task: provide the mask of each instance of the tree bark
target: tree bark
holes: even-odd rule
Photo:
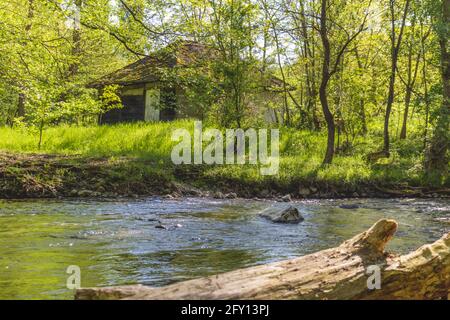
[[[340,246],[297,258],[234,271],[212,276],[181,282],[158,288],[139,285],[98,288],[84,288],[76,290],[75,299],[246,299],[446,299],[450,289],[450,232],[432,244],[423,246],[410,254],[400,256],[384,253],[384,247],[397,230],[397,223],[392,220],[383,219],[374,224],[370,229],[344,242]],[[379,268],[380,289],[370,289],[372,269]]]

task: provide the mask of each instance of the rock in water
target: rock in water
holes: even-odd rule
[[[166,225],[159,223],[159,224],[154,227],[158,229],[170,230],[168,231],[174,230],[178,228],[180,228],[184,227],[180,224],[170,225]]]
[[[237,198],[237,194],[232,192],[225,195],[226,200],[227,199],[233,199]]]
[[[346,209],[358,209],[359,207],[359,205],[355,204],[343,204],[339,205],[339,208]]]
[[[304,219],[300,214],[297,208],[290,205],[281,206],[270,207],[266,209],[259,213],[260,216],[265,218],[273,222],[278,223],[298,223],[304,220]]]

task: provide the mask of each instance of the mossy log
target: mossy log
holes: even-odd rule
[[[221,274],[181,282],[158,288],[139,285],[97,288],[83,288],[76,290],[75,299],[253,299],[448,299],[450,287],[450,232],[434,243],[425,245],[410,254],[399,256],[384,252],[385,246],[397,229],[397,223],[393,220],[383,219],[374,224],[370,229],[344,242],[340,246],[297,258],[233,271]],[[380,289],[373,288],[369,289],[374,272],[367,272],[374,269],[379,269]]]

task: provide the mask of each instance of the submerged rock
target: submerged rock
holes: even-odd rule
[[[278,223],[298,223],[304,220],[304,219],[300,214],[297,208],[290,205],[287,205],[279,207],[270,207],[266,209],[259,213],[260,216],[265,218],[273,222]]]
[[[359,205],[355,204],[343,204],[339,205],[339,208],[346,209],[358,209],[359,207]]]
[[[226,194],[225,197],[227,199],[233,199],[237,198],[237,194],[233,192]]]
[[[155,228],[160,229],[169,230],[173,230],[178,228],[182,228],[184,226],[180,224],[170,225],[166,225],[159,223],[161,224],[156,225]]]
[[[134,219],[139,221],[154,222],[158,222],[160,226],[161,225],[161,221],[159,219],[145,216],[138,216],[134,217]]]
[[[225,196],[222,192],[218,191],[213,194],[213,198],[218,199],[224,199],[225,197]]]

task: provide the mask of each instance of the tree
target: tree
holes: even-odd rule
[[[416,38],[416,16],[413,16],[412,20],[410,24],[410,30],[407,43],[406,44],[408,49],[407,54],[407,70],[406,81],[402,76],[399,71],[399,77],[405,86],[405,98],[403,118],[402,123],[402,127],[400,133],[400,139],[406,139],[407,128],[407,124],[409,113],[409,109],[411,101],[412,96],[417,78],[421,56],[420,50],[419,49],[415,55],[415,59],[413,59],[414,53],[414,49],[417,45]],[[425,37],[422,41],[425,41],[427,34]]]
[[[253,80],[250,75],[254,73],[254,60],[252,53],[254,42],[252,23],[255,7],[248,0],[232,0],[222,1],[210,0],[211,10],[208,32],[211,37],[212,42],[210,44],[218,54],[217,58],[212,60],[213,77],[220,86],[220,90],[223,98],[220,102],[219,114],[220,124],[225,127],[230,126],[233,122],[238,128],[242,127],[246,109],[246,103],[245,98]]]
[[[328,85],[332,77],[339,69],[342,58],[348,47],[365,28],[366,23],[369,13],[370,1],[367,9],[362,21],[355,31],[351,34],[346,30],[346,39],[341,46],[335,47],[336,55],[333,62],[331,44],[329,38],[329,26],[330,22],[328,16],[328,0],[321,0],[320,21],[319,33],[322,41],[323,50],[322,71],[322,75],[319,94],[323,112],[327,126],[327,145],[323,164],[329,164],[332,162],[334,154],[335,132],[335,123],[334,116],[331,111],[328,100]]]
[[[20,91],[18,99],[17,116],[20,117],[24,117],[25,115],[25,109],[26,95],[25,90],[26,92],[26,86],[22,83],[20,86]],[[25,26],[25,36],[29,36],[29,33],[32,27],[32,21],[34,14],[34,1],[32,0],[28,0],[28,9],[27,20],[28,20]],[[24,42],[23,44],[25,51],[26,49],[26,42]]]
[[[391,64],[389,85],[387,101],[385,113],[383,140],[384,138],[383,148],[380,154],[381,156],[390,157],[390,147],[389,124],[392,107],[394,100],[397,66],[400,49],[407,16],[411,0],[406,0],[402,14],[400,29],[397,37],[396,24],[396,16],[395,12],[397,1],[395,0],[389,0],[389,7],[391,27],[391,34],[390,38],[391,42]]]
[[[439,181],[448,175],[448,158],[447,154],[449,145],[449,126],[450,104],[450,54],[448,51],[448,42],[450,19],[450,3],[446,0],[436,2],[436,5],[440,10],[440,17],[435,27],[438,36],[440,48],[441,62],[442,90],[442,103],[438,111],[438,115],[434,129],[433,136],[426,157],[426,172],[429,177],[435,178]]]
[[[276,61],[282,82],[283,105],[282,112],[282,119],[281,124],[290,126],[291,122],[291,113],[289,109],[288,97],[289,93],[285,69],[282,61],[283,57],[284,49],[281,42],[280,36],[281,22],[281,18],[276,15],[276,13],[282,11],[280,6],[274,7],[269,7],[268,1],[260,0],[261,6],[264,16],[264,24],[263,30],[264,36],[263,59],[263,65],[262,69],[265,74],[267,71],[267,45],[269,41],[269,33],[271,33],[273,39]],[[295,99],[291,96],[291,98],[295,104]]]

